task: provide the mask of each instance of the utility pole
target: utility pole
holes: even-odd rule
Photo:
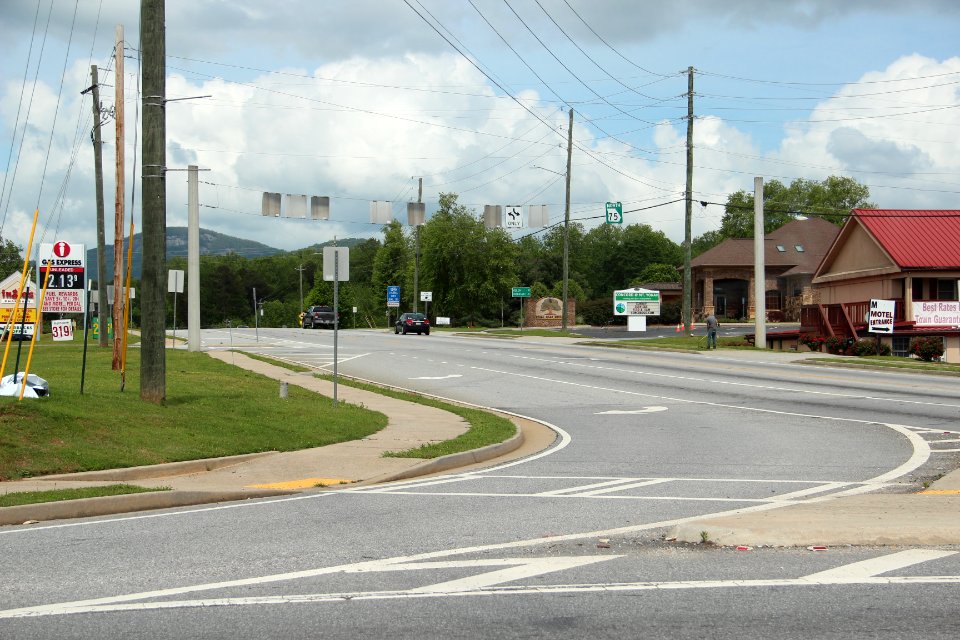
[[[692,246],[691,230],[692,222],[693,151],[693,123],[694,119],[693,98],[694,69],[691,65],[687,70],[688,80],[687,104],[688,108],[687,121],[686,150],[685,220],[684,261],[682,312],[685,335],[690,337],[692,325],[692,278],[691,274]],[[705,297],[713,293],[704,291]]]
[[[565,213],[564,218],[563,251],[563,273],[562,296],[562,330],[565,334],[568,329],[568,287],[569,265],[569,229],[571,189],[572,147],[572,134],[574,113],[571,106],[569,114],[566,179]]]
[[[159,404],[165,402],[165,292],[166,229],[165,82],[165,0],[141,0],[140,8],[142,79],[143,94],[142,101],[142,160],[143,164],[142,191],[142,236],[143,242],[141,284],[141,399]]]
[[[765,261],[764,242],[765,236],[763,182],[763,177],[754,177],[754,274],[755,322],[755,334],[754,347],[766,349],[766,338]]]
[[[112,370],[122,369],[122,342],[121,329],[123,325],[124,309],[122,292],[123,288],[123,249],[125,202],[124,83],[124,33],[122,25],[117,25],[115,31],[114,65],[115,69],[115,129],[116,133],[115,150],[115,215],[114,238],[114,268],[113,276],[114,298],[112,313],[114,333]]]
[[[192,352],[200,352],[200,239],[198,169],[198,165],[188,165],[188,312],[187,318],[188,326],[188,350]]]
[[[303,271],[305,270],[302,261],[296,269],[299,273],[299,282],[300,304],[300,311],[304,311],[303,300]]]
[[[109,309],[106,273],[105,248],[105,217],[103,183],[101,117],[101,109],[99,91],[98,70],[96,65],[91,65],[91,71],[94,126],[92,132],[94,148],[96,195],[97,255],[98,293],[98,320],[99,330],[98,343],[100,347],[104,348],[108,346],[108,313]]]
[[[418,313],[419,295],[419,273],[420,251],[420,225],[418,223],[415,227],[415,262],[414,285],[414,312]],[[417,202],[422,204],[422,183],[423,179],[421,176],[418,180],[418,197]]]

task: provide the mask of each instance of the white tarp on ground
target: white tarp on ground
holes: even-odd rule
[[[49,396],[49,390],[47,381],[34,374],[29,374],[23,396],[25,398],[37,398]],[[14,374],[3,377],[0,381],[0,396],[10,396],[19,397],[23,380],[24,372],[21,372],[16,375],[16,383],[14,380]]]

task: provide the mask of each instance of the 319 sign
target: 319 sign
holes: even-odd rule
[[[54,341],[64,341],[73,340],[73,324],[71,320],[53,320],[51,324],[51,333]]]

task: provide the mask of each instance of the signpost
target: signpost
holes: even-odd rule
[[[517,298],[521,298],[520,332],[522,332],[525,313],[524,303],[522,299],[531,297],[531,287],[512,287],[512,297]]]
[[[622,202],[606,202],[606,224],[622,224],[623,221]]]
[[[332,247],[328,246],[323,248],[323,275],[325,281],[333,281],[333,300],[334,322],[333,351],[333,407],[338,406],[338,339],[339,317],[339,281],[349,281],[349,247],[337,247],[335,243]]]
[[[432,291],[420,291],[420,301],[425,302],[425,308],[424,315],[429,319],[429,311],[428,313],[429,304],[432,300]]]
[[[868,317],[868,332],[875,333],[892,334],[894,322],[895,304],[895,300],[883,300],[871,299]]]

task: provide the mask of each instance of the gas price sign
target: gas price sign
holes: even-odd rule
[[[46,283],[46,293],[43,300],[42,313],[83,313],[86,304],[85,273],[85,260],[86,254],[84,245],[72,245],[63,241],[50,244],[41,244],[39,255],[39,271],[41,287]]]

